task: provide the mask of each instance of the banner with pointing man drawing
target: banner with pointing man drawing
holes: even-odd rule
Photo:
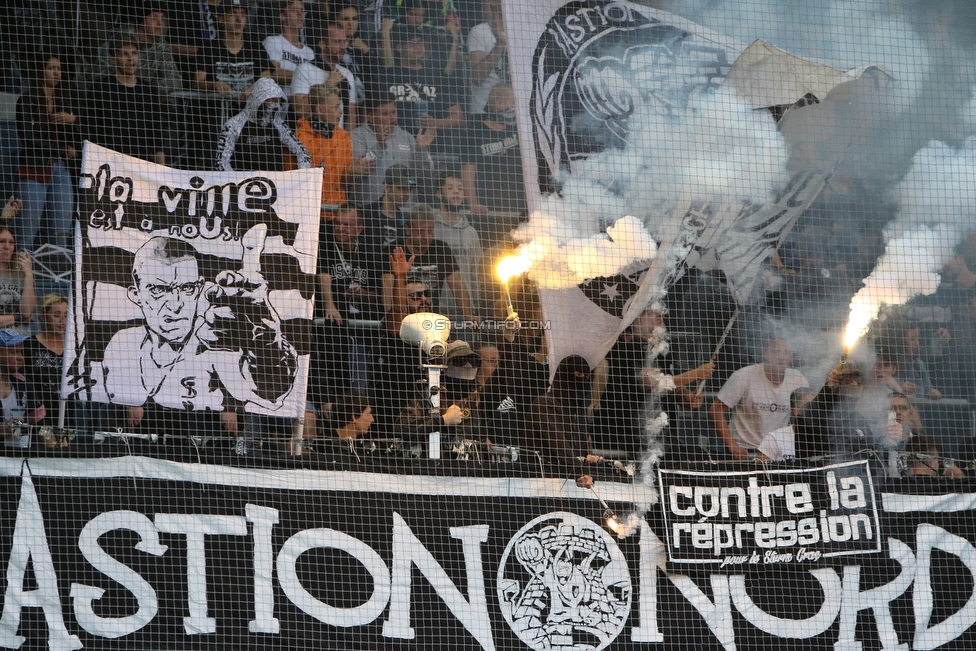
[[[155,406],[193,412],[238,409],[251,413],[297,418],[304,410],[309,363],[321,176],[317,169],[288,172],[210,172],[177,170],[138,160],[86,142],[82,170],[74,300],[65,353],[67,367],[63,396],[127,406]]]

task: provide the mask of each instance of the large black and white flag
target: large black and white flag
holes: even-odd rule
[[[202,172],[177,170],[131,158],[87,142],[84,151],[79,201],[81,218],[76,237],[76,272],[73,307],[69,324],[63,396],[130,406],[153,405],[187,411],[218,411],[241,407],[249,413],[295,417],[304,410],[309,361],[321,176],[315,169],[286,172]]]
[[[518,0],[504,0],[512,83],[516,98],[527,200],[530,211],[536,209],[547,180],[575,170],[577,163],[606,146],[618,146],[626,139],[630,118],[640,111],[669,112],[676,93],[686,96],[718,88],[743,46],[730,39],[666,11],[622,0],[540,0],[528,8]],[[579,136],[580,121],[599,122],[617,139],[594,142]]]
[[[628,214],[638,216],[657,241],[656,253],[649,249],[643,273],[620,269],[637,287],[608,278],[593,278],[578,288],[550,287],[540,280],[550,354],[555,360],[575,352],[595,364],[609,350],[616,338],[654,299],[662,296],[685,268],[722,269],[739,303],[747,301],[760,267],[823,188],[837,161],[786,170],[786,148],[771,115],[746,146],[775,141],[783,159],[771,156],[762,170],[746,171],[752,160],[767,160],[761,147],[747,156],[729,157],[726,142],[708,137],[662,140],[646,151],[640,144],[648,115],[687,119],[699,98],[734,95],[737,102],[722,105],[724,118],[715,123],[691,120],[686,124],[729,134],[748,131],[755,111],[800,101],[813,88],[815,102],[845,75],[821,66],[807,72],[803,61],[771,48],[749,47],[668,12],[622,0],[546,0],[526,10],[515,0],[505,1],[513,88],[515,92],[529,210],[545,213],[552,204],[544,195],[558,185],[575,200],[592,198],[603,206],[599,220],[576,220],[594,229]],[[641,176],[639,169],[650,169],[647,158],[673,157],[678,167],[687,163],[676,149],[693,146],[706,148],[689,168],[701,171],[684,179],[680,200],[674,206],[666,191],[650,189],[658,179]],[[766,88],[770,77],[759,72],[787,57],[796,75],[774,79],[774,89]],[[739,186],[746,177],[771,180],[765,192],[748,192]],[[673,128],[676,122],[653,122],[659,130]],[[738,57],[749,50],[750,58],[739,67]],[[606,310],[608,300],[623,309]],[[738,67],[733,84],[726,77]],[[593,170],[602,166],[619,174]]]

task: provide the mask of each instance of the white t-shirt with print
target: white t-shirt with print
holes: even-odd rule
[[[770,459],[776,461],[793,458],[796,456],[795,441],[795,433],[791,425],[771,431],[765,435],[758,449],[763,454]]]
[[[751,450],[758,449],[765,434],[788,424],[790,416],[791,396],[795,390],[809,387],[809,383],[800,372],[794,369],[787,369],[783,382],[775,386],[766,376],[761,363],[740,369],[733,374],[718,393],[716,398],[732,410],[731,427],[734,438],[743,446]]]
[[[282,69],[294,73],[301,63],[314,61],[315,57],[314,49],[304,45],[296,46],[291,43],[281,34],[266,37],[262,44],[271,60],[278,63]],[[291,92],[290,86],[283,86],[284,91],[290,98]]]
[[[291,94],[308,95],[312,86],[325,83],[331,74],[314,63],[301,63],[294,74],[291,86]],[[346,108],[349,104],[356,105],[356,78],[349,70],[340,65],[337,69],[347,82],[348,89],[345,95],[340,95],[343,111],[338,126],[345,129],[344,119]]]
[[[491,88],[503,81],[497,69],[501,65],[505,62],[500,62],[490,71],[485,79],[478,85],[472,84],[470,90],[470,99],[468,107],[468,113],[473,115],[483,113],[485,109]],[[493,50],[497,42],[489,23],[481,23],[471,28],[466,42],[468,52],[482,52],[488,54]]]

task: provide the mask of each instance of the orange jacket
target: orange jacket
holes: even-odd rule
[[[353,160],[353,153],[351,139],[347,131],[337,126],[333,129],[332,138],[327,138],[313,130],[309,117],[303,117],[298,122],[295,134],[309,152],[312,167],[320,167],[324,168],[321,200],[322,204],[342,205],[347,201],[342,179]]]

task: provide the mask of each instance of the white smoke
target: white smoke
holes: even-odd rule
[[[899,205],[899,216],[885,228],[886,251],[851,303],[852,334],[860,333],[878,313],[883,305],[901,305],[916,296],[933,294],[939,288],[941,270],[952,257],[955,246],[961,242],[966,233],[976,228],[976,139],[970,138],[961,149],[956,150],[943,143],[934,142],[917,152],[908,173],[893,191]]]
[[[530,275],[543,287],[558,288],[576,285],[584,279],[617,274],[634,262],[653,259],[656,251],[652,238],[665,232],[680,198],[730,199],[761,204],[772,200],[777,189],[788,180],[785,165],[789,152],[771,115],[740,102],[732,89],[723,89],[693,98],[685,109],[675,109],[671,115],[661,115],[649,109],[632,117],[625,147],[608,149],[580,163],[575,174],[565,180],[561,196],[549,196],[526,224],[512,233],[517,241],[530,244],[533,265]],[[609,238],[601,232],[610,225]]]
[[[635,261],[652,260],[656,254],[656,244],[639,219],[626,215],[616,220],[606,231],[587,234],[576,225],[540,211],[535,213],[530,221],[519,229],[517,239],[528,242],[519,250],[531,263],[529,274],[543,286],[554,289],[575,286],[590,278],[614,275]]]
[[[763,39],[796,55],[842,70],[847,70],[881,64],[898,79],[903,101],[908,101],[920,91],[930,65],[930,57],[923,38],[912,26],[910,16],[900,11],[897,3],[880,0],[729,0],[718,2],[711,0],[684,0],[671,5],[669,9],[707,27],[743,42]]]

